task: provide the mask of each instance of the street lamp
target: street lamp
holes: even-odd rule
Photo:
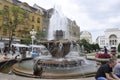
[[[32,41],[32,54],[33,52],[33,46],[35,38],[36,32],[33,28],[30,32]]]

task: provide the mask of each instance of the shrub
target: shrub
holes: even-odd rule
[[[120,55],[118,55],[117,58],[120,58]]]

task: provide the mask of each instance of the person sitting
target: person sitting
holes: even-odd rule
[[[40,55],[35,51],[33,51],[32,54],[32,58],[38,57]]]
[[[3,60],[10,59],[8,58],[6,53],[4,53],[4,54],[0,59],[1,60]]]
[[[96,73],[96,77],[95,75],[96,80],[120,80],[120,78],[119,78],[113,73],[112,68],[117,64],[117,60],[115,59],[111,59],[105,64],[101,65]]]
[[[117,75],[120,79],[120,63],[117,63],[113,69],[113,73],[116,74],[116,77]]]

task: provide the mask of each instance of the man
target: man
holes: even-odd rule
[[[120,63],[117,63],[113,69],[113,73],[116,74],[120,79]]]
[[[95,77],[96,79],[97,80],[120,80],[120,78],[117,77],[112,71],[112,69],[117,63],[116,59],[110,59],[108,63],[101,65],[97,72]]]
[[[108,52],[107,48],[104,46],[104,53],[107,54]]]

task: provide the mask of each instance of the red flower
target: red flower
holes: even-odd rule
[[[97,58],[110,58],[111,57],[110,54],[103,54],[99,53],[94,56]]]

